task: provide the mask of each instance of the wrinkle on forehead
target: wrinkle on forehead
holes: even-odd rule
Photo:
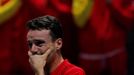
[[[29,32],[27,34],[27,39],[39,39],[50,38],[50,30],[29,30]]]

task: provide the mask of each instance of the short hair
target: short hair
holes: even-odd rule
[[[26,25],[27,25],[28,30],[41,30],[45,29],[50,30],[50,34],[52,38],[53,41],[59,38],[63,38],[63,31],[61,25],[58,20],[54,17],[49,15],[44,16],[38,17],[28,21]]]

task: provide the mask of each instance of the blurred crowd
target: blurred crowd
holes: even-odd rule
[[[0,75],[30,75],[34,74],[32,70],[28,61],[28,58],[27,53],[28,49],[26,39],[26,35],[27,31],[26,26],[25,27],[27,21],[31,19],[39,16],[48,15],[52,15],[58,18],[61,23],[63,27],[64,33],[64,40],[63,38],[64,44],[62,50],[63,57],[69,59],[69,61],[81,67],[86,71],[86,75],[133,75],[134,65],[134,51],[133,45],[134,47],[134,42],[132,36],[134,36],[134,0],[0,0]]]

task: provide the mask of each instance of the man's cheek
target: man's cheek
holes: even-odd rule
[[[41,55],[45,53],[47,50],[48,49],[43,49],[45,50],[41,50],[40,53]]]
[[[56,56],[54,56],[56,52],[56,50],[54,48],[48,56],[47,59],[48,62],[53,61],[53,58]]]

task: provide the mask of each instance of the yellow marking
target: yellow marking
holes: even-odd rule
[[[1,3],[2,5],[2,0],[0,0],[0,24],[1,24],[6,21],[13,16],[20,7],[21,5],[21,1],[19,0],[10,0],[5,4],[2,6]]]

